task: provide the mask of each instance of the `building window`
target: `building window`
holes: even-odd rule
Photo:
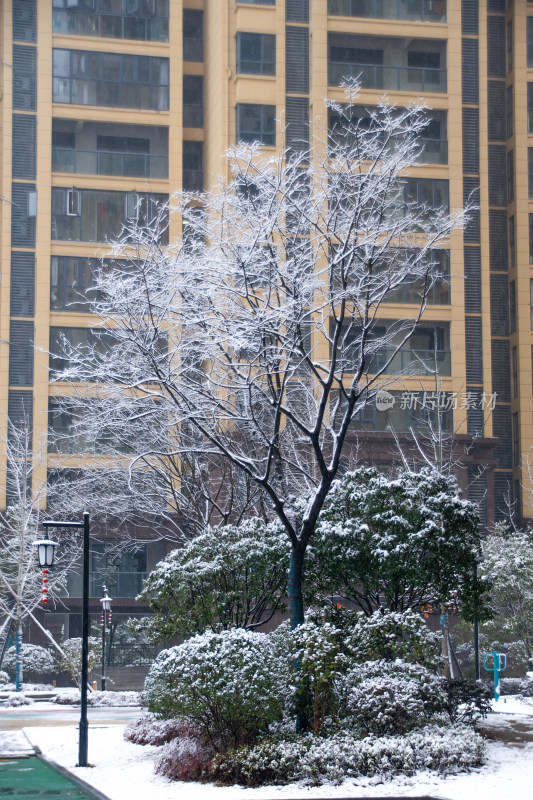
[[[508,201],[509,203],[513,202],[514,198],[514,151],[510,149],[507,153],[507,189]]]
[[[183,179],[182,184],[185,191],[203,191],[203,143],[200,141],[183,141]]]
[[[183,126],[187,127],[202,128],[204,124],[203,90],[203,76],[183,75]]]
[[[520,462],[520,451],[519,428],[519,416],[517,412],[512,413],[512,424],[513,446],[513,465],[518,466]]]
[[[276,0],[237,0],[239,3],[248,4],[269,5],[275,5]]]
[[[426,301],[429,305],[438,304],[446,305],[450,303],[449,283],[450,279],[450,252],[446,250],[432,250],[430,255],[432,266],[430,273],[434,278],[434,282],[429,292],[426,296]],[[427,289],[424,279],[415,275],[408,275],[403,282],[385,294],[384,303],[420,303]]]
[[[404,201],[406,206],[406,210],[412,210],[423,214],[425,210],[429,221],[433,216],[433,211],[440,209],[448,213],[449,208],[449,188],[448,181],[440,179],[406,178],[404,185]]]
[[[204,58],[203,49],[203,12],[199,10],[183,9],[183,57],[184,61],[203,62]]]
[[[510,73],[513,68],[513,25],[512,20],[509,20],[507,24],[507,68]]]
[[[446,22],[446,0],[388,0],[384,3],[380,0],[328,0],[328,14],[332,15],[405,20],[419,20],[431,22]]]
[[[237,141],[247,143],[258,142],[263,145],[271,146],[275,146],[276,142],[276,134],[275,119],[276,107],[272,105],[248,104],[237,104]]]
[[[264,75],[275,75],[276,45],[276,39],[275,35],[269,34],[249,33],[239,32],[237,35],[237,73],[244,73]]]
[[[509,305],[510,327],[510,332],[512,333],[516,331],[516,283],[514,280],[509,283]]]
[[[78,312],[90,312],[92,302],[97,299],[95,291],[90,291],[94,286],[99,263],[98,259],[55,256],[51,257],[50,309],[54,310]]]
[[[512,136],[513,132],[513,87],[512,85],[506,88],[506,137],[508,138]]]
[[[514,398],[518,397],[518,359],[517,348],[515,345],[512,349],[512,372],[513,394]]]
[[[513,214],[508,221],[509,243],[510,266],[514,268],[516,261],[515,233],[515,218]]]
[[[60,103],[160,110],[169,110],[169,70],[168,59],[145,56],[57,49],[53,50],[53,101]]]
[[[526,35],[527,37],[527,67],[529,68],[533,67],[533,17],[527,17]]]
[[[101,330],[81,327],[60,327],[50,326],[50,373],[58,373],[70,368],[70,353],[75,350],[82,351],[93,347],[103,353],[115,343],[110,332]]]
[[[159,229],[161,244],[167,243],[168,237],[168,211],[165,207],[168,200],[168,195],[81,189],[52,188],[52,223],[51,236],[52,240],[99,242],[114,240],[122,236],[126,223],[134,222],[139,225]]]
[[[533,214],[529,213],[529,263],[533,266]]]
[[[169,7],[168,0],[96,0],[53,0],[53,32],[64,34],[140,40],[160,41],[164,42],[168,41],[168,27]]]
[[[533,330],[533,279],[530,279],[530,329]]]

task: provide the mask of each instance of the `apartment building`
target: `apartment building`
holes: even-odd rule
[[[526,0],[38,0],[3,0],[0,19],[1,83],[0,239],[2,256],[0,294],[0,408],[13,422],[30,415],[37,438],[68,427],[68,420],[54,412],[54,398],[63,388],[49,382],[49,352],[63,335],[74,343],[89,340],[92,321],[83,300],[107,243],[132,213],[145,213],[178,188],[207,189],[224,170],[223,153],[237,141],[260,141],[266,150],[281,147],[279,119],[286,125],[286,146],[306,147],[309,119],[334,128],[336,115],[325,113],[324,97],[343,100],[342,80],[360,75],[362,108],[373,107],[384,94],[400,107],[421,96],[431,110],[423,156],[405,186],[409,198],[453,209],[472,199],[478,204],[464,231],[457,231],[439,257],[451,280],[435,288],[418,331],[395,365],[400,370],[436,352],[440,386],[447,405],[441,418],[445,429],[454,433],[462,463],[460,479],[473,498],[481,500],[487,524],[504,517],[510,499],[519,518],[533,517],[530,466],[533,450],[533,2]],[[394,407],[368,407],[354,425],[371,460],[390,462],[393,434],[425,425],[435,411],[435,378],[410,371],[398,384]],[[117,566],[111,593],[123,597],[122,612],[128,616],[146,571],[164,554],[156,542]],[[70,452],[48,452],[37,480],[53,480],[58,470],[76,468],[84,458],[83,443],[73,441]],[[390,299],[390,319],[398,318],[415,300],[406,289]],[[4,468],[0,472],[0,502],[10,501]],[[93,595],[100,593],[99,564],[95,555]],[[169,237],[179,232],[179,219],[170,219]],[[80,594],[74,578],[70,596]]]

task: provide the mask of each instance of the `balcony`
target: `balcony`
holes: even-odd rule
[[[168,179],[168,156],[139,153],[127,153],[85,150],[59,147],[52,147],[52,172],[58,172],[87,174],[158,179]]]
[[[446,22],[446,0],[328,0],[328,14],[332,16],[349,16],[369,18],[407,20],[429,22]]]
[[[362,64],[353,64],[338,62],[330,62],[328,66],[328,85],[333,86],[340,86],[346,78],[356,78],[360,80],[362,88],[395,91],[416,91],[446,93],[447,89],[447,69],[389,66]]]
[[[384,371],[384,374],[395,375],[416,375],[437,374],[442,377],[451,376],[451,350],[409,350],[405,349],[398,352]],[[393,354],[394,350],[385,349],[377,353],[369,359],[368,372],[380,371]]]
[[[330,86],[339,86],[347,79],[359,79],[363,88],[394,91],[442,93],[447,91],[446,44],[444,40],[382,36],[366,36],[334,32],[328,34],[328,81]]]

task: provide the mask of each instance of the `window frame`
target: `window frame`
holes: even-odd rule
[[[239,31],[235,34],[236,44],[236,70],[237,74],[246,74],[268,76],[276,76],[276,34]],[[243,51],[247,43],[251,44],[252,36],[259,46],[259,55],[257,59],[243,58]],[[266,55],[267,45],[272,46],[272,52]]]

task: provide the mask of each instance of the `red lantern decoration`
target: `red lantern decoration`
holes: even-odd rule
[[[43,603],[47,603],[48,602],[48,598],[47,596],[43,596],[42,601]]]

